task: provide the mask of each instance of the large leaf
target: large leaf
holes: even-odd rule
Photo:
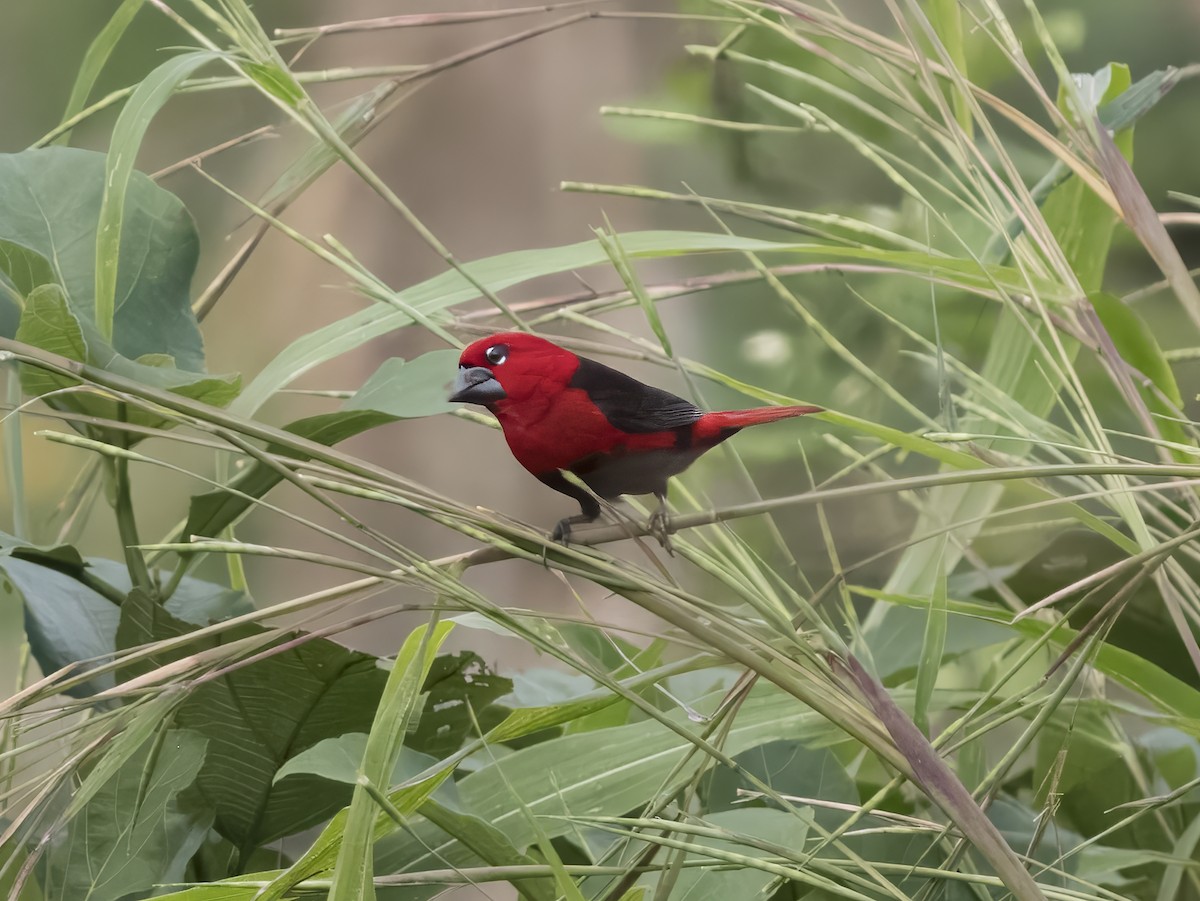
[[[436,759],[447,757],[459,749],[466,740],[477,737],[481,729],[486,731],[503,720],[510,711],[494,702],[513,690],[513,681],[491,672],[481,657],[472,651],[464,651],[457,654],[440,656],[433,662],[423,687],[427,695],[415,733],[407,740],[407,747],[431,755]]]
[[[159,739],[147,740],[139,752],[124,763],[70,823],[49,854],[44,865],[51,872],[46,883],[55,887],[56,896],[84,901],[116,901],[133,893],[146,893],[158,884],[182,881],[187,862],[204,840],[212,824],[212,813],[192,787],[205,757],[206,741],[191,730],[169,730]]]
[[[503,830],[514,847],[522,851],[538,838],[529,817],[539,817],[538,826],[550,838],[572,829],[567,821],[553,817],[580,815],[621,815],[662,791],[670,791],[663,783],[693,745],[681,736],[652,721],[559,737],[509,754],[459,781],[458,790],[465,811]],[[835,728],[770,685],[757,687],[739,711],[722,748],[732,755],[780,738],[807,742],[826,741]],[[415,820],[410,831],[385,837],[378,845],[376,872],[477,864],[479,860],[468,848],[427,821]],[[694,758],[690,765],[673,774],[679,785],[691,777],[700,761]],[[682,724],[689,721],[680,711],[672,716]]]
[[[442,350],[427,353],[409,362],[397,357],[385,361],[359,390],[345,404],[344,410],[373,410],[399,418],[414,418],[449,412],[457,406],[446,401],[457,369],[458,350]]]
[[[0,276],[10,290],[0,293],[0,323],[12,327],[17,317],[17,283],[36,288],[15,269],[29,270],[30,253],[40,256],[45,266],[32,279],[43,284],[48,271],[62,288],[75,315],[94,326],[95,253],[97,229],[105,181],[105,154],[77,149],[54,147],[0,155],[0,240],[10,251],[0,255],[0,266],[9,265]],[[203,347],[199,329],[190,307],[189,288],[198,257],[198,240],[194,223],[180,201],[141,173],[132,173],[125,196],[118,272],[115,284],[115,311],[112,343],[117,352],[132,360],[149,353],[168,353],[182,370],[204,372]]]
[[[9,556],[0,558],[0,591],[14,595],[24,606],[26,632],[33,657],[43,673],[51,673],[76,662],[90,660],[102,662],[115,651],[120,609],[113,598],[106,597],[80,579],[85,569],[123,597],[133,587],[126,567],[115,561],[95,558],[85,561],[70,547],[36,549],[0,533],[0,548]],[[249,610],[249,602],[244,594],[200,579],[185,577],[167,603],[166,610],[192,624],[205,625]],[[86,698],[115,684],[112,673],[105,673],[65,690],[72,697]]]
[[[357,784],[368,737],[365,733],[347,733],[342,735],[324,740],[288,760],[276,774],[275,781],[303,774],[311,775],[350,786]],[[391,777],[391,784],[398,784],[418,776],[436,765],[439,759],[404,746],[401,751]],[[453,782],[446,782],[438,786],[434,794],[445,805],[456,808],[459,803]]]
[[[90,364],[144,384],[222,407],[235,397],[240,389],[240,377],[236,375],[213,376],[179,369],[168,354],[151,353],[132,361],[115,351],[90,322],[76,315],[59,285],[51,283],[35,287],[25,299],[16,333],[17,340],[52,352],[78,362]],[[55,407],[109,420],[121,419],[148,427],[167,427],[173,422],[170,418],[133,406],[122,404],[106,395],[93,391],[56,395],[48,400]],[[21,373],[22,385],[26,393],[37,396],[78,384],[76,380],[32,366],[24,366]],[[109,436],[105,430],[81,425],[84,431],[96,431],[99,438],[127,444],[137,440],[137,436]]]
[[[10,335],[15,332],[24,299],[38,287],[57,284],[55,272],[46,258],[29,249],[5,240],[0,240],[0,309],[0,334]]]
[[[239,848],[250,848],[306,828],[330,816],[345,802],[343,789],[318,778],[291,778],[275,783],[276,773],[287,760],[324,739],[369,729],[386,677],[374,658],[323,639],[313,639],[282,648],[299,637],[293,633],[264,640],[276,653],[198,686],[178,710],[176,722],[209,738],[209,750],[197,785],[216,811],[216,829]],[[136,591],[122,606],[117,645],[123,648],[185,634],[191,627]],[[202,649],[265,634],[262,626],[247,624],[138,665],[130,676]]]
[[[168,613],[192,625],[203,626],[250,612],[255,608],[246,592],[216,583],[185,575],[164,605]],[[102,558],[88,558],[86,562],[90,572],[124,594],[132,590],[132,584],[125,563]],[[152,577],[161,585],[173,576],[169,571],[153,570]]]
[[[15,336],[18,340],[81,363],[88,361],[88,348],[79,319],[69,307],[62,289],[57,283],[48,283],[33,288],[25,298]],[[22,387],[26,394],[37,397],[77,384],[75,380],[32,366],[22,366],[20,373]],[[85,399],[76,397],[69,400],[61,397],[55,399],[60,407],[69,404],[77,408],[84,406]]]
[[[25,609],[25,627],[31,654],[43,673],[49,674],[77,661],[90,660],[101,662],[113,652],[119,609],[115,604],[68,574],[17,558],[0,558],[0,591],[19,600]],[[100,675],[67,690],[67,695],[85,697],[114,686],[113,675],[109,673]]]

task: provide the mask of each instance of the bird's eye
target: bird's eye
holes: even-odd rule
[[[494,365],[498,365],[502,364],[506,361],[509,350],[508,346],[504,344],[498,344],[487,348],[485,352],[485,356],[488,362]]]

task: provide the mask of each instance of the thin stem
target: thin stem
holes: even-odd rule
[[[8,367],[7,380],[8,405],[15,411],[4,417],[5,468],[12,511],[12,531],[16,537],[26,541],[30,538],[28,512],[24,487],[23,447],[21,431],[21,418],[18,412],[22,405],[22,399],[18,365],[14,364]]]
[[[110,462],[110,472],[114,486],[114,505],[119,535],[133,586],[142,589],[152,596],[156,596],[156,590],[141,550],[141,540],[138,532],[133,505],[127,458],[119,456]],[[122,402],[119,406],[119,419],[124,422],[127,418],[127,406]],[[122,446],[127,448],[128,438],[122,434],[116,437]]]

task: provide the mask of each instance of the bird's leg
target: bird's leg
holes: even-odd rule
[[[659,501],[659,506],[650,517],[648,525],[649,534],[657,540],[660,544],[670,555],[674,555],[668,532],[670,521],[667,505],[666,490],[654,492]]]
[[[580,514],[564,518],[557,523],[551,534],[551,540],[566,545],[570,543],[570,534],[574,525],[579,524],[592,523],[598,516],[590,516],[586,514]]]
[[[601,513],[601,505],[587,488],[568,480],[559,470],[537,476],[539,480],[548,486],[576,500],[580,506],[580,514],[560,520],[551,533],[551,541],[568,544],[573,525],[589,523],[597,519]]]

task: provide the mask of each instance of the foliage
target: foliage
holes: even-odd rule
[[[896,4],[861,21],[831,6],[712,0],[678,14],[712,39],[686,49],[708,89],[678,91],[691,110],[607,108],[605,114],[686,134],[720,134],[741,182],[700,192],[566,182],[565,190],[696,207],[709,229],[616,233],[461,263],[354,150],[423,78],[593,15],[587,10],[383,79],[333,115],[308,93],[313,81],[378,70],[303,71],[282,55],[295,42],[324,40],[337,26],[266,33],[245,0],[144,5],[125,0],[85,54],[62,123],[34,147],[0,156],[0,347],[11,384],[5,434],[14,534],[0,534],[0,636],[41,671],[0,704],[0,891],[19,899],[431,898],[449,884],[507,881],[523,899],[753,898],[1200,898],[1200,690],[1197,430],[1178,350],[1200,326],[1200,292],[1131,166],[1134,128],[1183,77],[1172,68],[1138,75],[1117,64],[1073,75],[1034,3],[1012,12],[975,0]],[[757,403],[820,402],[829,409],[802,433],[807,492],[716,506],[695,499],[706,468],[683,479],[672,560],[661,559],[639,519],[582,532],[570,547],[513,521],[338,449],[340,442],[396,420],[455,414],[464,430],[491,424],[444,401],[464,330],[483,325],[598,334],[614,348],[685,375],[692,391]],[[161,107],[197,89],[254,92],[308,143],[258,200],[240,196],[208,172],[208,160],[241,143],[221,140],[197,171],[217,197],[348,277],[362,308],[295,340],[250,380],[207,372],[200,325],[258,241],[243,244],[211,285],[191,295],[200,238],[183,202],[134,166]],[[330,236],[318,242],[279,218],[333,164],[344,163],[447,263],[437,277],[394,290]],[[553,570],[574,588],[589,585],[641,607],[656,624],[637,640],[598,614],[548,614],[474,587],[466,571],[506,560]],[[661,301],[682,295],[693,310],[734,288],[766,310],[765,369],[687,358]],[[448,344],[411,360],[391,359],[339,406],[278,425],[263,410],[304,372],[401,330]],[[58,530],[33,519],[21,473],[22,415],[55,417],[35,439],[74,446],[84,458]],[[838,178],[874,182],[888,204],[755,198],[816,140],[838,143]],[[165,16],[187,45],[128,88],[88,102],[135,16]],[[393,607],[339,607],[398,587],[421,592],[420,623],[389,660],[345,647],[337,634],[396,613]],[[239,562],[255,555],[346,574],[346,581],[259,610]],[[1145,251],[1182,338],[1156,330],[1111,275],[1110,249],[1119,240]],[[143,540],[133,486],[150,466],[189,481],[190,503],[165,541]],[[497,295],[551,274],[611,268],[622,289],[508,302]],[[394,511],[472,541],[474,550],[434,559],[395,540],[379,518]],[[328,553],[239,540],[245,517],[282,518],[328,541]],[[801,452],[780,432],[739,443],[754,471],[797,467]],[[493,665],[489,642],[499,633],[560,667],[511,673]],[[124,559],[101,559],[76,546],[79,520],[114,522]],[[119,103],[107,153],[69,147],[78,125]],[[642,263],[659,257],[701,272],[676,283],[647,282]],[[850,504],[884,519],[848,536],[836,520]],[[459,21],[455,12],[361,24],[366,29]],[[640,312],[651,340],[620,330],[608,314]],[[824,307],[806,297],[832,273],[840,279]],[[228,562],[228,579],[197,576],[213,560]],[[713,318],[744,331],[742,305]],[[212,455],[211,470],[175,450]],[[478,650],[441,651],[449,636]]]

